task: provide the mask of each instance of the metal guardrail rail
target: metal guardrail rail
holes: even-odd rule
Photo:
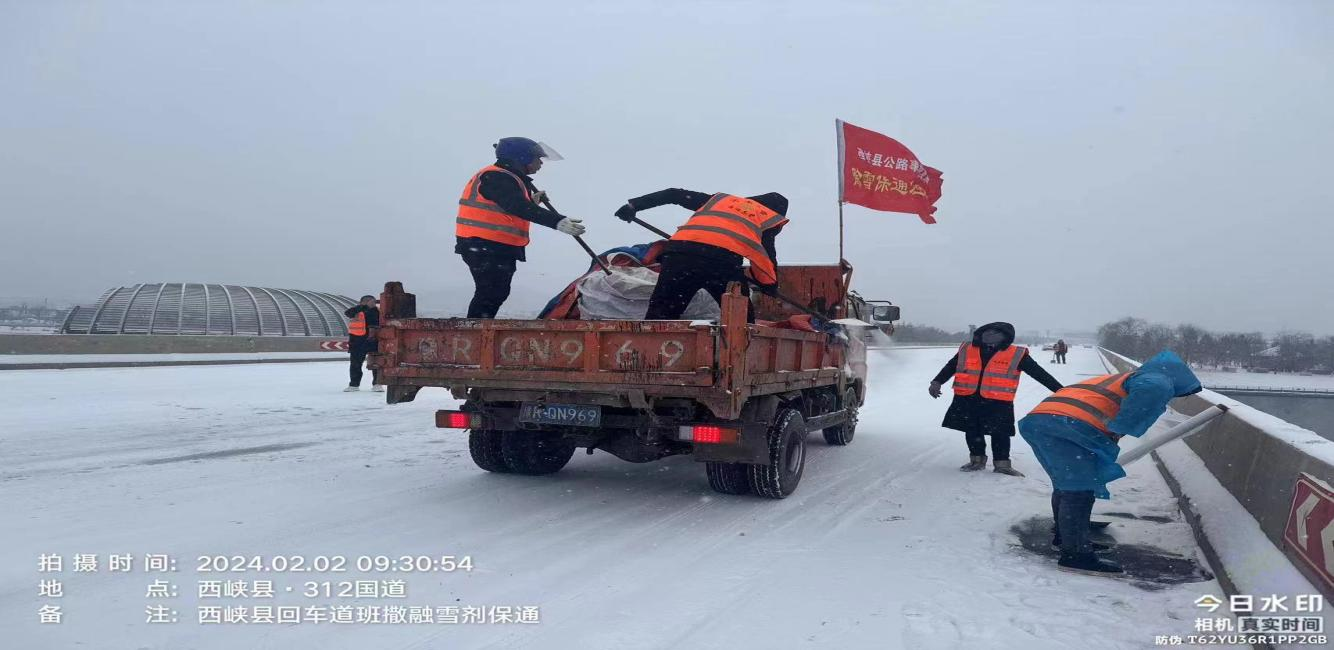
[[[1254,386],[1224,385],[1205,385],[1206,389],[1218,392],[1273,393],[1334,397],[1334,389],[1311,388],[1301,387],[1276,387]]]

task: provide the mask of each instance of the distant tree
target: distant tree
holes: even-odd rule
[[[1313,370],[1324,373],[1329,373],[1334,372],[1334,336],[1328,336],[1322,338],[1315,342]]]
[[[1179,354],[1188,364],[1202,362],[1205,349],[1205,340],[1210,334],[1203,329],[1192,324],[1180,324],[1176,329],[1174,336],[1176,344],[1176,350]]]
[[[949,332],[938,327],[908,323],[900,323],[895,325],[895,331],[891,338],[896,342],[903,343],[924,343],[933,344],[960,343],[971,338],[968,332],[959,331],[955,332]]]
[[[1105,348],[1133,358],[1138,358],[1141,346],[1140,340],[1148,325],[1145,321],[1135,318],[1128,317],[1101,326],[1098,331],[1099,345]]]
[[[1199,343],[1200,349],[1199,357],[1201,362],[1212,366],[1221,366],[1226,364],[1226,358],[1222,355],[1219,335],[1209,331],[1205,331],[1202,336]]]
[[[1178,348],[1178,340],[1176,331],[1171,327],[1160,324],[1152,324],[1144,331],[1142,348],[1137,358],[1146,359],[1164,350]]]
[[[1297,331],[1282,332],[1270,341],[1261,333],[1214,333],[1193,324],[1183,324],[1173,327],[1129,317],[1102,325],[1098,331],[1099,346],[1141,361],[1165,349],[1173,349],[1189,363],[1222,366],[1258,366],[1284,372],[1334,372],[1334,337],[1317,338],[1310,333]],[[1267,353],[1262,359],[1256,356],[1271,348],[1277,349],[1274,357]]]
[[[1286,372],[1296,372],[1310,370],[1315,364],[1317,347],[1315,337],[1305,332],[1282,332],[1273,340],[1278,349],[1278,370]]]
[[[1217,336],[1218,356],[1218,365],[1242,365],[1247,363],[1252,356],[1263,349],[1263,340],[1262,336],[1258,345],[1251,339],[1251,335],[1240,333],[1226,333]]]

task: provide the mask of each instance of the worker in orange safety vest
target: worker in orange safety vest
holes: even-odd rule
[[[692,215],[669,239],[661,257],[661,270],[645,316],[649,320],[670,320],[680,318],[698,291],[703,289],[719,303],[730,282],[741,282],[743,294],[749,295],[749,283],[742,263],[748,260],[750,277],[761,291],[770,292],[776,290],[777,278],[775,239],[787,221],[788,200],[778,192],[748,197],[723,193],[709,194],[675,188],[670,188],[631,199],[614,214],[619,218],[630,223],[639,211],[668,204],[674,204],[693,211]]]
[[[347,327],[349,338],[348,345],[350,356],[350,381],[344,392],[359,391],[363,374],[362,367],[368,354],[376,352],[378,347],[377,342],[371,334],[371,328],[379,327],[380,315],[377,299],[371,295],[363,295],[357,304],[345,311],[345,315],[349,320]],[[380,383],[378,370],[372,369],[372,392],[383,392],[384,388]]]
[[[942,422],[943,427],[963,431],[970,455],[969,462],[958,469],[965,471],[978,471],[987,467],[986,438],[990,435],[994,472],[1014,476],[1024,476],[1014,468],[1009,455],[1011,439],[1015,434],[1014,400],[1018,389],[1021,373],[1026,373],[1054,392],[1063,386],[1034,360],[1025,347],[1012,345],[1016,334],[1013,325],[1003,322],[994,322],[975,329],[971,342],[961,344],[956,354],[942,369],[930,384],[929,393],[933,398],[939,398],[944,381],[953,378],[954,398]]]
[[[475,173],[464,187],[458,203],[455,252],[461,256],[474,279],[475,289],[467,314],[469,318],[494,318],[510,293],[512,280],[517,268],[517,262],[526,261],[525,250],[530,241],[529,231],[531,222],[546,226],[575,237],[582,235],[586,230],[580,219],[567,218],[541,205],[546,198],[545,192],[536,189],[530,177],[543,167],[543,159],[560,160],[561,156],[548,146],[527,138],[507,137],[495,144],[496,161]]]

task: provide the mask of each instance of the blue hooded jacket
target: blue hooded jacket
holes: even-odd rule
[[[1120,449],[1117,444],[1093,426],[1069,417],[1045,414],[1030,414],[1018,422],[1019,432],[1029,443],[1038,459],[1051,478],[1055,489],[1073,491],[1093,491],[1099,498],[1110,498],[1105,484],[1127,474],[1116,461]],[[1116,417],[1108,423],[1109,430],[1117,435],[1142,436],[1164,412],[1172,399],[1199,392],[1203,386],[1183,360],[1172,351],[1163,351],[1148,360],[1127,379],[1124,385],[1127,394]]]

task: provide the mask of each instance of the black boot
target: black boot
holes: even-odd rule
[[[1062,545],[1062,539],[1059,524],[1059,505],[1063,491],[1053,490],[1051,501],[1052,512],[1053,514],[1052,536],[1051,547],[1059,549]],[[1112,546],[1095,541],[1089,540],[1088,544],[1094,552],[1101,552],[1109,550]],[[1090,529],[1099,528],[1103,528],[1106,526],[1094,526],[1091,521]]]
[[[1104,576],[1121,574],[1124,570],[1116,563],[1097,557],[1089,543],[1089,520],[1095,498],[1092,491],[1063,491],[1058,495],[1053,497],[1057,507],[1056,519],[1057,531],[1061,538],[1061,553],[1058,568],[1064,571]]]
[[[1051,508],[1053,517],[1052,530],[1053,537],[1052,542],[1052,546],[1057,547],[1061,547],[1061,540],[1059,507],[1063,491],[1053,489],[1051,500]]]
[[[1097,553],[1109,551],[1113,546],[1092,540],[1088,540],[1088,546],[1093,552]],[[1054,532],[1051,546],[1055,549],[1059,549],[1062,545],[1062,539],[1059,532]]]
[[[1098,553],[1109,551],[1113,546],[1092,540],[1088,540],[1088,546],[1093,552]],[[1051,546],[1055,549],[1059,549],[1062,545],[1062,540],[1059,531],[1053,535]]]

